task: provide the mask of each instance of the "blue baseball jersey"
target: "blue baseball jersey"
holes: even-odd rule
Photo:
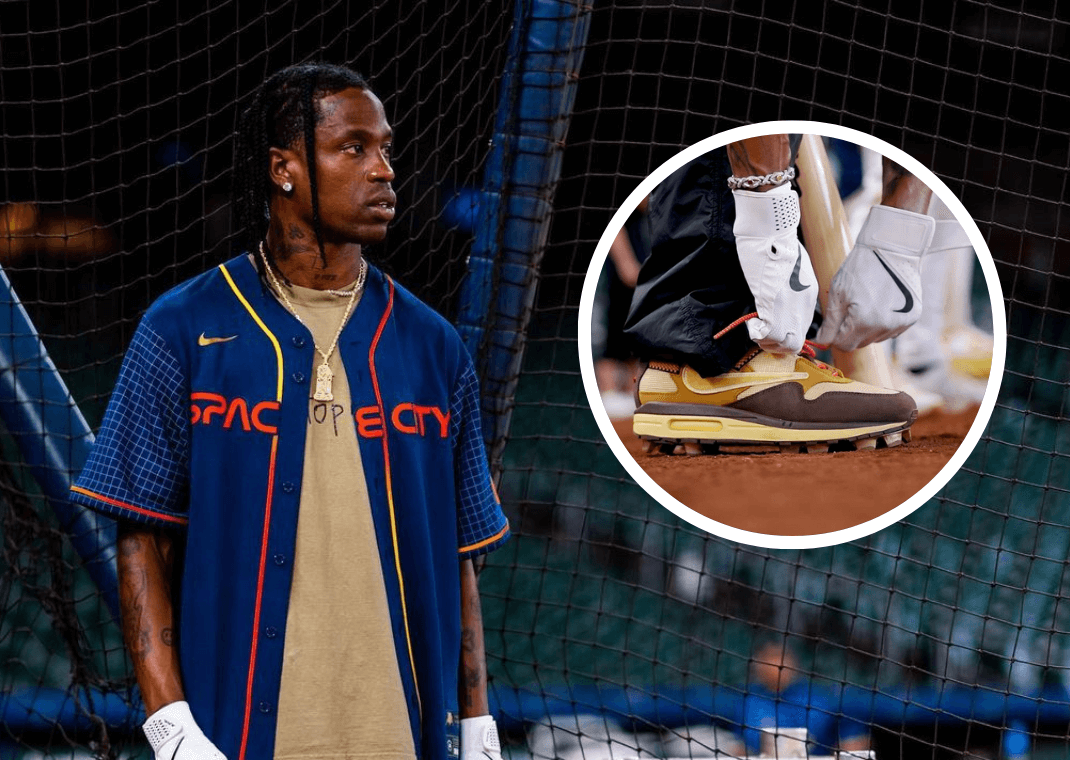
[[[272,295],[247,256],[240,256],[168,292],[146,312],[131,343],[94,448],[70,495],[73,501],[115,517],[183,531],[177,643],[187,700],[200,727],[230,760],[272,758],[302,478],[314,344],[310,333]],[[364,295],[338,341],[347,377],[390,611],[390,621],[418,756],[432,760],[456,754],[457,678],[460,653],[459,559],[492,550],[507,538],[509,527],[491,483],[481,433],[477,380],[472,361],[452,326],[381,272],[369,266]],[[362,719],[357,704],[352,719]]]

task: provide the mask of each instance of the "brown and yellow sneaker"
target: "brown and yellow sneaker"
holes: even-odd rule
[[[815,360],[808,346],[803,355],[773,354],[755,348],[732,371],[706,378],[687,366],[652,361],[638,380],[637,395],[638,407],[633,417],[633,429],[648,451],[661,447],[677,453],[697,454],[714,450],[719,445],[771,445],[789,451],[827,452],[830,445],[845,449],[898,445],[919,414],[913,399],[908,394],[851,380],[834,368]]]

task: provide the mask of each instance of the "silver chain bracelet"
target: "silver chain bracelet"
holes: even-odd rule
[[[750,176],[741,178],[733,176],[728,178],[727,182],[730,189],[735,190],[741,189],[752,190],[765,185],[779,185],[795,178],[796,172],[794,166],[787,169],[761,176]]]

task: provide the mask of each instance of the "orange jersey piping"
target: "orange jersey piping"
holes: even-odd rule
[[[491,544],[500,539],[508,533],[509,529],[508,521],[505,526],[495,535],[473,544],[459,548],[458,553],[470,552]]]
[[[70,490],[110,505],[130,510],[136,513],[158,519],[164,520],[182,525],[188,525],[188,518],[184,518],[166,514],[143,508],[115,499],[96,493],[76,485],[71,485]]]

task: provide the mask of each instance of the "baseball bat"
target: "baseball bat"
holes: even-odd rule
[[[829,289],[834,276],[853,247],[853,240],[845,211],[820,135],[803,135],[797,158],[798,180],[800,191],[801,222],[806,248],[809,253],[819,288],[818,298],[823,312],[827,310]],[[880,387],[893,388],[893,383],[888,359],[882,347],[873,344],[849,353],[832,348],[833,362],[847,377]]]

